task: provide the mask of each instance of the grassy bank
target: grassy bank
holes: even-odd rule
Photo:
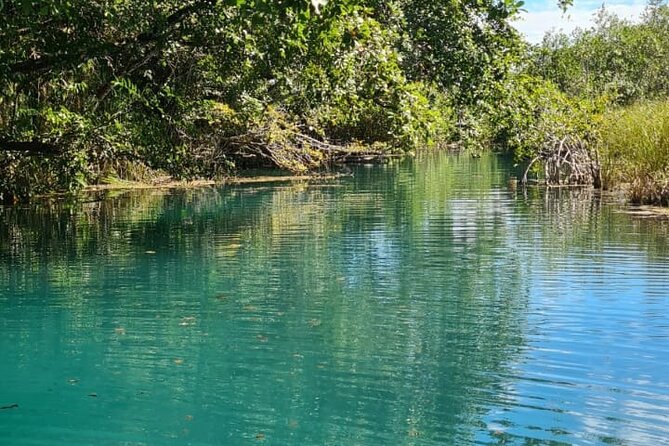
[[[628,189],[630,201],[637,203],[669,206],[669,100],[663,101],[650,101],[608,111],[603,116],[600,132],[600,150],[602,165],[602,175],[605,187],[610,188],[624,187]]]
[[[625,189],[631,202],[669,206],[669,82],[669,67],[666,63],[669,57],[669,6],[666,0],[650,0],[638,20],[629,21],[603,8],[596,15],[593,26],[574,30],[570,33],[556,32],[547,33],[541,44],[531,48],[532,62],[528,69],[531,74],[542,78],[556,86],[559,91],[573,101],[592,101],[601,105],[585,120],[568,111],[568,117],[574,116],[577,123],[591,120],[591,127],[571,127],[568,136],[580,138],[591,150],[597,147],[600,157],[602,182],[606,189]],[[546,151],[544,142],[539,152]]]

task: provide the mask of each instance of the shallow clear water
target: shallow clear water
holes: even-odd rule
[[[76,205],[0,209],[0,406],[19,406],[0,410],[0,443],[10,445],[587,445],[660,445],[669,437],[669,228],[667,222],[634,219],[585,190],[532,190],[525,194],[507,189],[508,163],[497,157],[479,159],[437,155],[391,165],[357,168],[354,177],[320,183],[241,186],[168,192],[136,192]]]

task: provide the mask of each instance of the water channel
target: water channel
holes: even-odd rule
[[[0,415],[1,445],[367,445],[661,445],[669,438],[669,221],[632,217],[588,189],[514,190],[507,185],[512,162],[493,155],[480,158],[434,154],[391,164],[354,167],[354,176],[318,182],[262,184],[166,191],[135,191],[69,204],[0,208]]]

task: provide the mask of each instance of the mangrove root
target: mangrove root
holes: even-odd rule
[[[576,136],[568,136],[561,138],[551,137],[547,140],[537,156],[531,160],[521,180],[521,184],[528,184],[528,174],[533,166],[538,162],[543,164],[544,181],[547,186],[574,185],[591,185],[597,188],[601,188],[601,175],[599,159],[596,149],[591,150],[586,142]]]

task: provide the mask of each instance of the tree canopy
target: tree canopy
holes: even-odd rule
[[[297,171],[321,165],[335,147],[374,147],[384,150],[409,150],[455,138],[456,108],[485,99],[508,72],[520,53],[521,40],[509,22],[523,4],[514,0],[471,0],[439,1],[409,0],[207,0],[146,2],[137,0],[21,0],[0,3],[0,169],[3,173],[0,190],[20,196],[56,189],[70,189],[111,176],[137,176],[146,169],[163,169],[175,177],[220,175],[235,165],[267,163]]]

